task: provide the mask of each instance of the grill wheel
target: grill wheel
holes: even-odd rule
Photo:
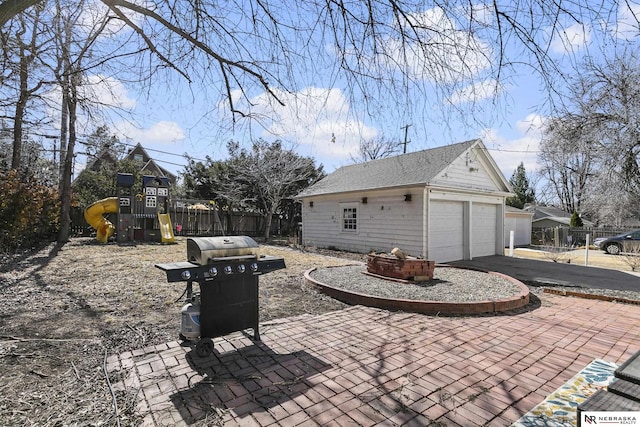
[[[211,338],[201,338],[196,345],[196,354],[200,357],[205,357],[209,356],[213,353],[214,347],[213,342]]]

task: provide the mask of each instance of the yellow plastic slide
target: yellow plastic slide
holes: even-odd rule
[[[169,214],[158,214],[158,218],[160,226],[161,238],[161,243],[174,243],[175,238],[174,235],[172,225]]]
[[[115,233],[115,226],[103,216],[108,213],[118,213],[118,197],[110,197],[98,201],[90,205],[84,212],[84,217],[88,224],[92,226],[97,232],[96,238],[99,242],[106,243],[110,237]]]

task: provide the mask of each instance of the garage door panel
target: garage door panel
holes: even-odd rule
[[[471,227],[472,239],[472,257],[476,257],[496,254],[497,220],[497,205],[474,203],[472,206],[472,222]]]
[[[450,201],[432,201],[430,208],[431,209],[430,220],[430,237],[429,241],[430,253],[430,258],[437,262],[444,262],[463,259],[464,249],[464,211],[462,202]]]

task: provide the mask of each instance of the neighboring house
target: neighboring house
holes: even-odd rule
[[[133,149],[131,149],[125,157],[125,160],[130,159],[135,161],[141,164],[141,170],[144,170],[148,174],[165,177],[169,178],[170,183],[175,183],[177,179],[177,176],[157,164],[156,161],[151,158],[139,142]]]
[[[510,247],[510,234],[512,230],[514,233],[514,246],[525,246],[531,244],[532,221],[533,213],[524,210],[509,206],[505,206],[505,226],[504,247]]]
[[[103,149],[100,153],[93,157],[93,159],[89,162],[87,164],[84,170],[94,171],[98,171],[102,166],[106,164],[115,165],[117,160],[111,153],[108,149]]]
[[[473,140],[432,149],[342,167],[299,194],[296,198],[302,203],[302,241],[304,245],[339,249],[365,253],[372,251],[387,252],[397,246],[408,254],[442,262],[504,253],[504,232],[505,198],[513,195],[510,186],[481,140]]]
[[[176,175],[161,167],[151,158],[143,147],[138,143],[134,148],[130,150],[124,159],[128,159],[137,162],[140,166],[140,170],[144,170],[146,174],[156,176],[164,177],[168,178],[170,183],[175,183],[177,179]],[[109,150],[105,149],[98,154],[91,160],[80,174],[85,170],[91,170],[96,171],[105,163],[116,165],[116,160]]]
[[[533,214],[532,221],[532,226],[535,228],[546,228],[565,227],[569,227],[572,214],[555,207],[534,205],[526,205],[524,210]],[[583,219],[583,225],[586,227],[593,227],[594,223],[590,221]]]

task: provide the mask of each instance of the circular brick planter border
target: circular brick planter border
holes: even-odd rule
[[[509,276],[497,272],[493,272],[476,269],[471,270],[500,276],[519,286],[521,290],[520,294],[516,296],[502,299],[472,302],[453,302],[427,301],[400,299],[391,299],[347,291],[315,280],[309,275],[317,268],[311,268],[304,273],[305,282],[315,287],[328,296],[351,305],[361,305],[393,311],[401,311],[425,314],[455,315],[468,314],[498,313],[521,308],[529,304],[530,294],[528,287],[521,282]],[[437,266],[452,268],[461,268],[439,263]]]

